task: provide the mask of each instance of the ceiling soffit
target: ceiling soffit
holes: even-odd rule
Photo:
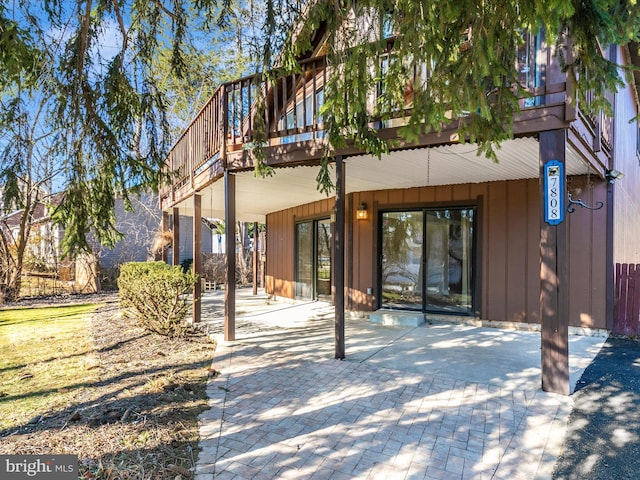
[[[534,138],[519,138],[502,143],[497,151],[498,163],[477,154],[477,147],[473,144],[461,144],[395,151],[379,159],[369,155],[360,155],[346,158],[346,193],[362,191],[498,181],[505,181],[539,177],[538,153],[538,141]],[[239,221],[264,222],[267,213],[273,212],[327,198],[325,194],[318,192],[316,179],[319,169],[318,165],[278,168],[272,177],[256,178],[251,171],[236,174],[236,216]],[[224,218],[224,183],[221,179],[198,193],[202,196],[202,216]],[[566,157],[567,175],[594,174],[578,154],[568,147]],[[182,214],[190,215],[192,211],[191,201],[187,200],[179,205]]]

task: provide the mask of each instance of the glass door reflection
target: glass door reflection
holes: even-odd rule
[[[385,212],[381,216],[381,235],[382,253],[380,269],[381,303],[383,308],[394,308],[411,309],[442,313],[472,313],[474,306],[473,286],[474,276],[473,266],[474,224],[475,208],[451,208]]]
[[[471,313],[473,308],[472,284],[473,274],[472,262],[473,242],[473,209],[443,209],[441,210],[427,210],[426,215],[426,280],[426,298],[427,310],[431,311],[457,313]]]
[[[320,219],[300,222],[295,225],[295,243],[296,247],[295,258],[295,297],[301,299],[331,299],[331,275],[332,271],[331,250],[331,223],[329,219]]]
[[[382,214],[382,264],[381,268],[382,306],[395,308],[422,309],[423,303],[422,267],[423,263],[423,211],[406,211],[404,212],[386,212]]]

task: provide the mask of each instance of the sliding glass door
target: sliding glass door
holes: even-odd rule
[[[389,307],[413,309],[423,309],[422,277],[423,273],[424,257],[423,240],[424,232],[423,211],[404,211],[382,213],[382,260],[381,277],[383,307]]]
[[[428,311],[460,313],[471,313],[473,309],[473,291],[472,287],[473,273],[473,233],[474,209],[443,209],[426,211],[426,239],[425,243],[426,261],[426,306]]]
[[[295,238],[296,249],[295,258],[296,263],[295,268],[295,298],[313,299],[314,286],[313,278],[314,256],[314,247],[313,222],[302,222],[297,224],[296,223]]]
[[[329,219],[324,219],[315,221],[316,238],[315,255],[316,253],[315,266],[315,286],[316,298],[326,299],[331,297],[331,224]]]
[[[475,208],[441,208],[382,213],[381,230],[382,255],[380,272],[381,276],[382,306],[386,308],[399,308],[420,310],[431,312],[464,314],[473,312],[473,257]]]
[[[295,243],[296,247],[295,260],[295,294],[296,298],[304,299],[331,298],[331,226],[329,218],[296,223],[295,231]]]

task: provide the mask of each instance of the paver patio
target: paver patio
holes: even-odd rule
[[[194,479],[350,479],[524,479],[549,478],[561,445],[573,398],[542,392],[539,386],[539,363],[527,366],[533,351],[539,350],[539,333],[439,324],[416,327],[387,327],[369,324],[365,319],[347,319],[347,361],[333,360],[332,307],[318,303],[294,306],[253,303],[237,321],[237,342],[219,343],[213,367],[221,373],[209,382],[210,409],[201,415],[201,451]],[[573,381],[603,344],[605,338],[571,337],[570,350]],[[208,315],[213,328],[222,326],[219,316]],[[441,351],[433,346],[446,341],[458,340]]]

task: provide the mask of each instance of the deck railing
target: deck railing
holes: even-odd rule
[[[196,116],[171,149],[165,163],[167,169],[175,175],[172,187],[177,190],[186,184],[206,167],[231,151],[238,150],[256,141],[255,135],[258,131],[266,137],[258,139],[270,145],[309,140],[319,138],[323,129],[320,111],[324,98],[324,86],[328,77],[328,70],[325,57],[318,57],[300,62],[300,72],[284,75],[254,75],[222,84]],[[168,186],[162,191],[166,193],[172,186]],[[262,123],[259,129],[255,128],[257,122]]]
[[[225,162],[228,153],[259,143],[269,146],[320,139],[324,133],[323,119],[320,112],[324,101],[324,89],[331,72],[325,57],[317,57],[302,61],[298,72],[287,74],[272,72],[268,75],[258,74],[222,84],[173,146],[166,159],[166,168],[176,174],[172,185],[165,188],[160,195],[166,197],[171,190],[175,191],[188,184],[208,167],[218,161]],[[525,42],[518,48],[517,61],[520,82],[531,95],[520,102],[523,109],[535,108],[549,104],[564,102],[567,88],[564,82],[548,84],[547,74],[550,70],[551,55],[541,55],[540,39],[534,34],[525,34]],[[611,139],[612,125],[605,117],[588,119],[595,131],[606,142]],[[415,67],[415,73],[421,77],[428,78],[425,67]],[[377,122],[378,128],[390,127],[389,122]],[[388,52],[380,56],[379,62],[388,61]],[[373,95],[373,104],[383,92],[379,91]],[[540,58],[546,58],[547,64],[541,64]],[[406,112],[400,110],[397,116],[403,116]]]
[[[609,154],[613,147],[613,133],[614,125],[613,118],[601,111],[595,114],[588,115],[581,110],[581,117],[595,140],[594,151],[604,150]],[[613,93],[608,93],[606,96],[607,101],[613,106],[615,99]],[[586,101],[589,107],[592,100],[592,94],[589,92],[586,97]]]

